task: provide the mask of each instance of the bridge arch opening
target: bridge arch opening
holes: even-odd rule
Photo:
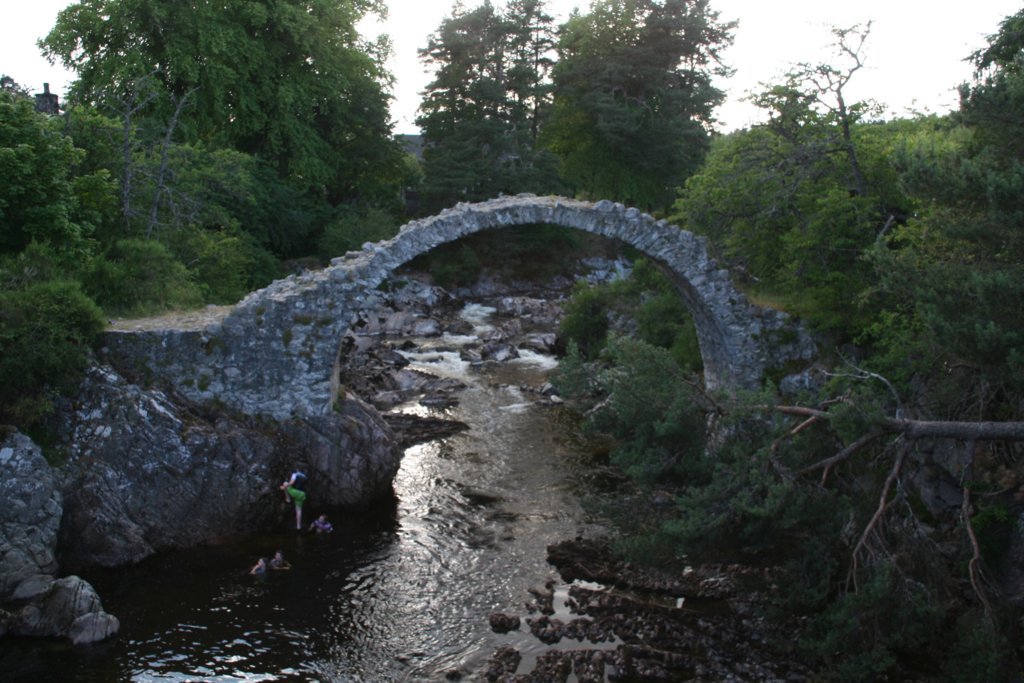
[[[728,276],[709,255],[705,239],[637,210],[610,201],[588,202],[563,198],[520,195],[476,204],[460,204],[433,217],[409,222],[379,253],[388,273],[437,248],[486,231],[529,225],[548,225],[580,231],[633,247],[667,275],[694,320],[704,369],[705,381],[709,387],[752,387],[760,383],[770,358],[765,346],[765,337],[785,325],[778,313],[754,307],[733,285]]]

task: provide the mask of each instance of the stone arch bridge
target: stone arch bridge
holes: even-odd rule
[[[663,266],[695,319],[708,387],[754,387],[761,383],[767,369],[797,358],[810,358],[814,348],[806,334],[783,313],[753,306],[733,286],[727,274],[709,257],[704,239],[636,210],[605,200],[595,203],[551,196],[520,195],[453,207],[435,216],[405,224],[397,236],[334,259],[326,269],[289,276],[251,294],[232,307],[211,307],[191,314],[115,323],[104,335],[105,359],[145,382],[158,381],[201,403],[218,402],[245,413],[282,419],[329,413],[336,395],[341,337],[362,312],[375,308],[381,298],[377,289],[400,265],[436,247],[480,231],[513,226],[544,223],[573,228],[625,242]]]

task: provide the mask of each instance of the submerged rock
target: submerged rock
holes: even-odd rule
[[[512,343],[497,341],[490,341],[483,344],[480,349],[481,359],[487,361],[494,361],[501,362],[520,357],[517,349]]]
[[[510,646],[503,646],[497,650],[489,661],[485,675],[486,680],[491,681],[507,680],[514,675],[522,659],[522,655],[514,648]]]
[[[469,429],[469,425],[461,421],[430,417],[425,417],[403,413],[390,413],[385,415],[385,419],[393,430],[401,448],[404,449],[417,444],[444,438]]]
[[[489,617],[489,623],[493,632],[505,634],[511,631],[515,631],[519,629],[521,624],[520,616],[498,612],[492,612]]]

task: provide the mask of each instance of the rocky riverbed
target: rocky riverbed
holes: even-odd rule
[[[523,628],[549,647],[529,673],[517,673],[522,655],[512,647],[496,651],[484,676],[490,681],[524,683],[532,681],[566,681],[572,676],[581,683],[608,681],[806,681],[810,674],[787,647],[797,633],[783,626],[768,623],[759,613],[772,590],[773,571],[735,565],[701,565],[673,573],[637,566],[618,557],[605,540],[577,538],[548,547],[548,559],[569,587],[562,606],[573,616],[569,619],[556,617],[556,596],[550,585],[534,589],[521,614],[495,613],[490,616],[491,627],[498,632]]]
[[[491,629],[496,633],[527,632],[545,648],[529,671],[523,672],[524,653],[509,645],[495,651],[485,671],[450,671],[447,678],[513,682],[542,681],[805,681],[811,675],[790,650],[796,631],[767,621],[760,614],[774,590],[774,571],[735,565],[702,565],[671,573],[629,563],[616,555],[606,540],[578,538],[549,546],[547,561],[557,569],[566,590],[558,594],[553,583],[535,587],[524,599],[522,612],[495,612],[488,616]],[[406,291],[401,317],[386,316],[353,335],[347,344],[360,350],[342,378],[383,411],[412,397],[434,408],[459,401],[461,386],[455,381],[409,370],[406,354],[418,351],[408,341],[396,346],[378,331],[387,328],[399,339],[429,330],[431,336],[467,333],[445,295],[418,293],[415,287]],[[458,352],[467,362],[507,361],[525,350],[551,352],[555,336],[544,331],[555,329],[562,309],[556,302],[525,293],[488,299],[505,322]],[[467,427],[460,423],[399,413],[385,413],[385,418],[406,445],[448,436]],[[558,403],[558,398],[547,385],[518,387],[539,403]],[[410,305],[408,298],[431,302],[431,306]]]
[[[76,644],[104,640],[118,632],[118,618],[105,612],[96,591],[73,573],[96,567],[113,568],[136,563],[156,553],[195,546],[273,526],[280,516],[278,484],[297,466],[314,475],[313,497],[324,505],[363,506],[388,493],[406,446],[462,430],[466,426],[443,420],[426,421],[408,416],[383,417],[383,411],[414,396],[424,403],[442,406],[453,399],[460,383],[405,370],[408,363],[392,345],[400,337],[441,335],[441,317],[457,301],[448,293],[413,278],[379,308],[364,311],[343,340],[344,378],[331,413],[275,421],[238,414],[214,404],[199,404],[166,387],[151,386],[147,379],[99,362],[90,368],[75,394],[61,399],[48,424],[47,458],[38,444],[13,429],[0,434],[0,469],[4,504],[0,511],[0,634],[70,638]],[[548,317],[534,322],[550,327],[558,312],[557,304],[521,298],[512,303],[521,319],[465,350],[478,362],[513,358],[519,353],[511,338],[523,332],[522,323],[546,310]],[[543,334],[522,342],[533,348],[547,348],[554,335]]]

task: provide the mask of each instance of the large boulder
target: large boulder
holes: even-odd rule
[[[312,475],[308,491],[314,504],[353,506],[363,506],[392,491],[392,485],[400,465],[403,451],[389,425],[375,408],[350,393],[336,401],[333,414],[283,422],[280,426],[280,431]]]
[[[89,583],[76,576],[68,576],[50,583],[46,590],[20,609],[15,615],[11,623],[11,631],[20,635],[47,637],[67,637],[77,644],[87,644],[105,639],[117,633],[119,629],[118,618],[104,612],[98,595]]]
[[[275,513],[272,497],[283,474],[272,473],[275,444],[271,437],[236,422],[171,400],[166,394],[132,385],[110,368],[99,366],[90,369],[73,403],[61,405],[52,431],[59,436],[68,461],[59,471],[65,506],[60,535],[62,560],[71,571],[94,565],[109,567],[135,563],[161,549],[195,545],[224,534],[252,530],[269,523]]]

